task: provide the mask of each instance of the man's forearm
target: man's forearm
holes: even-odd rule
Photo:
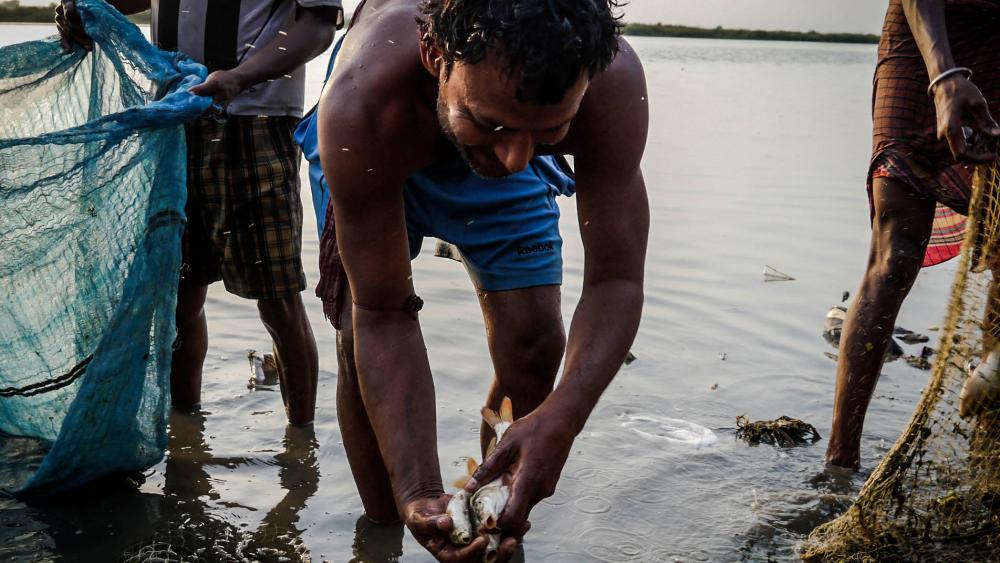
[[[362,395],[384,461],[389,472],[394,494],[401,510],[407,502],[419,497],[443,492],[437,451],[435,396],[432,376],[418,322],[407,313],[398,311],[372,311],[354,307],[355,353]]]
[[[335,33],[337,9],[332,7],[302,9],[301,15],[287,28],[266,44],[247,47],[255,51],[252,56],[248,56],[245,61],[233,70],[245,88],[273,79],[280,78],[304,64],[324,51],[331,43]]]
[[[951,51],[946,28],[944,4],[943,0],[903,0],[903,6],[909,27],[925,63],[929,79],[933,80],[943,72],[955,66]]]
[[[575,435],[581,431],[600,397],[620,369],[638,330],[643,300],[642,282],[631,280],[607,280],[589,286],[585,285],[571,325],[567,346],[567,352],[563,376],[558,386],[543,404],[569,425]]]

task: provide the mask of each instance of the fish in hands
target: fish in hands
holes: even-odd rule
[[[467,474],[453,483],[461,490],[453,495],[447,507],[447,515],[452,518],[453,527],[450,536],[453,543],[457,545],[466,545],[477,535],[486,535],[489,541],[484,558],[485,563],[493,563],[497,557],[501,541],[501,533],[498,526],[498,522],[510,496],[510,490],[507,475],[484,485],[471,494],[462,490],[478,467],[477,462],[470,457],[467,461]],[[513,422],[513,412],[510,399],[505,397],[502,402],[499,414],[486,406],[481,410],[484,421],[493,429],[495,435],[487,449],[487,457],[494,450],[505,432]]]

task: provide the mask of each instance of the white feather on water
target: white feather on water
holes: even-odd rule
[[[693,446],[697,449],[710,446],[719,440],[713,431],[701,425],[680,419],[654,416],[650,415],[623,415],[623,427],[643,438],[653,441],[685,444]]]

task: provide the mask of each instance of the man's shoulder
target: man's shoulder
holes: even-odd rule
[[[624,94],[641,92],[640,98],[645,98],[645,79],[642,64],[637,54],[630,44],[622,37],[620,41],[619,52],[608,68],[594,76],[588,90],[587,101],[601,105],[610,104]]]
[[[329,148],[324,149],[327,160],[339,164],[335,168],[342,177],[360,177],[367,180],[403,179],[420,168],[428,157],[435,123],[427,122],[434,119],[433,100],[427,101],[421,91],[429,78],[420,61],[417,24],[411,15],[405,19],[399,14],[371,14],[366,11],[359,22],[347,34],[320,104],[319,117]],[[379,171],[379,178],[369,177],[369,169]]]
[[[369,14],[353,27],[345,39],[324,94],[324,108],[328,115],[334,115],[358,125],[367,124],[387,132],[398,133],[401,128],[408,127],[414,116],[414,109],[419,102],[419,85],[425,77],[419,54],[417,25],[412,17],[406,18],[406,11],[394,7],[391,14]]]
[[[619,53],[608,68],[594,76],[575,119],[567,143],[572,150],[568,151],[576,156],[600,160],[609,166],[613,164],[627,166],[637,165],[643,151],[648,127],[648,97],[642,64],[634,49],[622,38]]]

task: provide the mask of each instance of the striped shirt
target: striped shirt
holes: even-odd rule
[[[154,43],[166,50],[179,51],[208,67],[209,71],[232,69],[254,55],[255,50],[265,46],[291,24],[300,6],[304,8],[327,6],[342,8],[337,27],[343,23],[342,0],[152,0],[152,18],[151,33]],[[305,84],[305,68],[303,64],[283,78],[254,85],[229,103],[229,113],[236,115],[301,116],[303,112]]]

